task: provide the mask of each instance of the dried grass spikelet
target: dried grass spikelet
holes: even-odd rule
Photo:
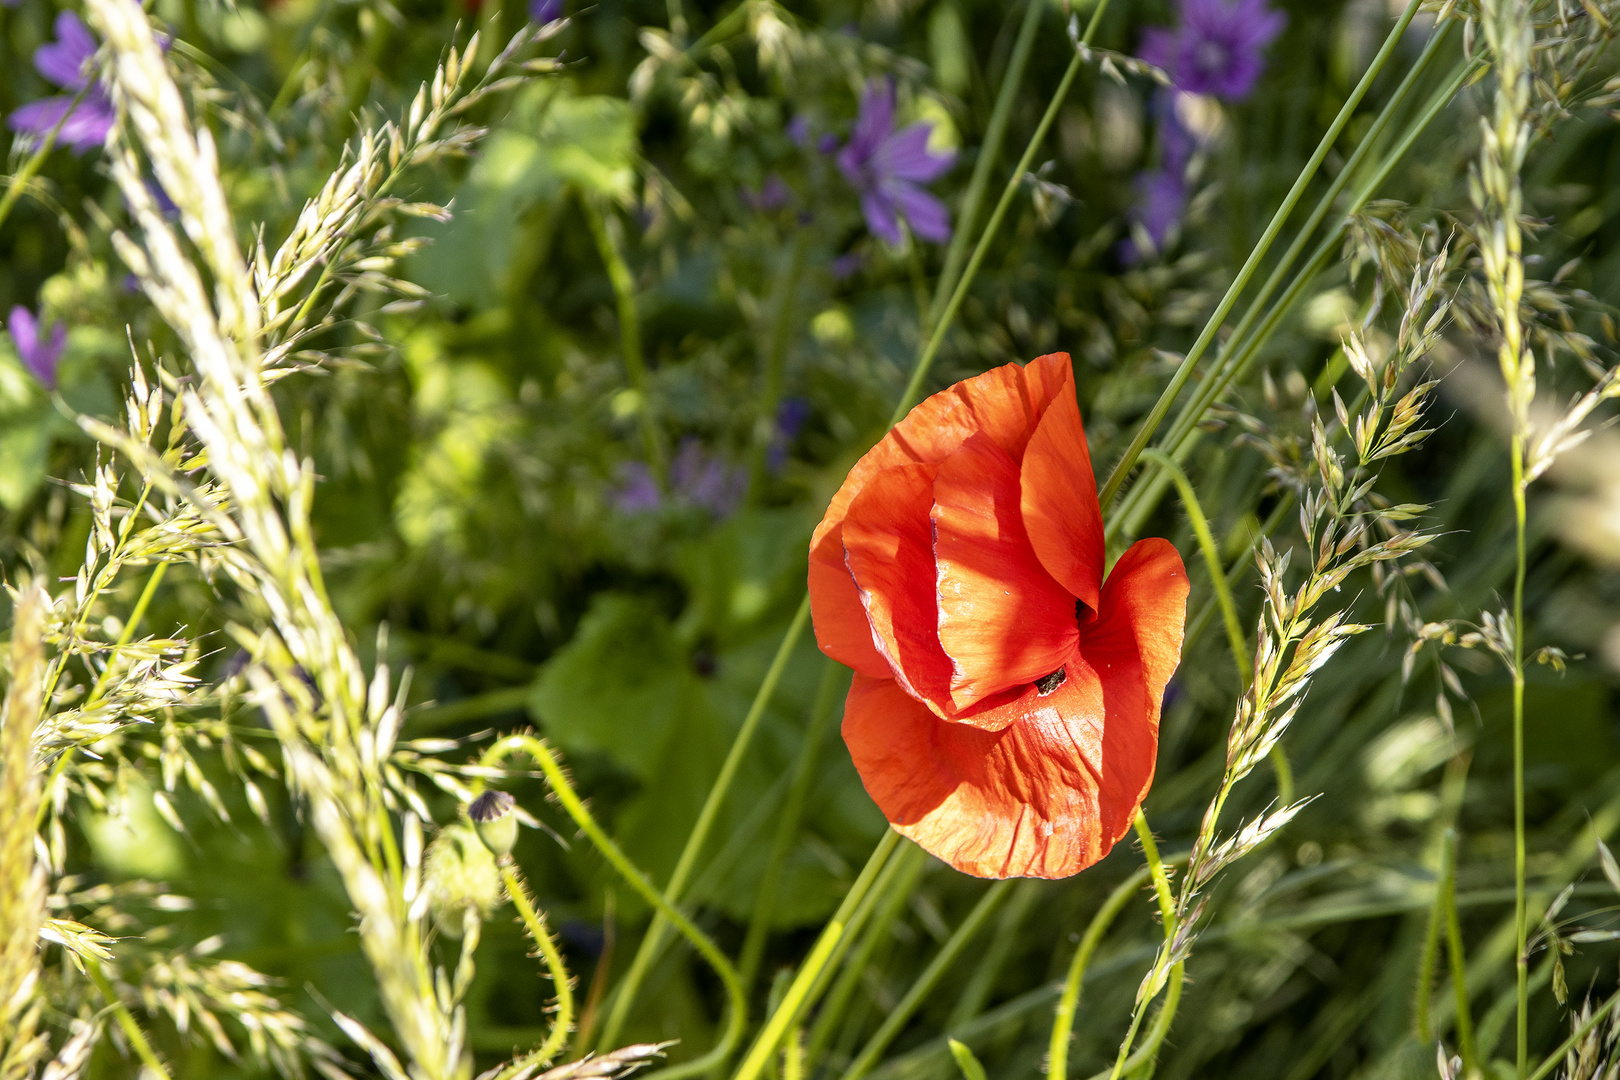
[[[471,913],[481,920],[486,918],[501,900],[501,883],[494,856],[472,828],[463,822],[454,822],[441,829],[427,849],[424,866],[425,883],[430,899],[430,907],[441,931],[453,937],[461,937],[466,916]]]

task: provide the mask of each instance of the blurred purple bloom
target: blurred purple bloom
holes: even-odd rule
[[[613,494],[614,505],[622,512],[629,513],[657,510],[661,503],[661,493],[649,467],[642,462],[628,462],[620,466],[620,485]]]
[[[829,266],[829,270],[835,280],[841,282],[846,280],[859,271],[864,261],[864,254],[858,250],[853,250],[835,258]]]
[[[781,402],[777,411],[776,428],[767,451],[766,460],[769,471],[774,474],[779,472],[785,467],[791,446],[811,412],[811,404],[803,398],[790,397]]]
[[[793,199],[793,191],[778,174],[772,173],[765,180],[757,191],[744,187],[740,192],[743,202],[756,212],[765,213],[776,211],[788,205]]]
[[[53,323],[49,329],[49,339],[41,340],[39,323],[33,313],[21,306],[15,306],[10,312],[8,327],[18,354],[27,366],[47,389],[55,389],[57,380],[57,367],[65,348],[66,329],[61,323]]]
[[[823,154],[832,154],[838,147],[838,137],[829,133],[821,136],[816,143],[816,149]]]
[[[530,21],[540,27],[544,27],[555,21],[562,16],[564,5],[563,0],[529,0],[528,9]]]
[[[34,52],[34,65],[40,76],[69,93],[29,103],[11,113],[7,123],[15,130],[45,137],[61,122],[58,139],[77,153],[83,153],[101,146],[116,121],[116,113],[112,101],[97,82],[91,63],[98,44],[78,16],[70,12],[61,12],[55,20],[56,41],[41,46]],[[75,108],[74,99],[89,83],[82,101]]]
[[[737,508],[747,491],[748,475],[746,468],[729,466],[721,457],[706,453],[696,438],[689,436],[683,439],[669,470],[671,485],[677,501],[706,509],[716,518],[724,517]]]
[[[7,7],[17,7],[21,5],[22,0],[0,0],[0,5]]]
[[[914,232],[925,241],[944,242],[951,234],[948,212],[944,204],[918,186],[937,179],[954,164],[954,153],[934,154],[926,148],[933,126],[921,121],[896,132],[894,125],[895,92],[888,82],[873,81],[862,98],[856,123],[848,143],[837,154],[837,165],[860,196],[862,211],[871,232],[894,245],[902,240],[897,216],[903,214]]]
[[[1263,50],[1283,29],[1287,16],[1269,7],[1265,0],[1179,0],[1176,28],[1151,28],[1144,33],[1139,56],[1166,71],[1179,89],[1193,93],[1212,94],[1232,103],[1248,97],[1265,68]]]
[[[790,120],[786,128],[786,133],[789,140],[802,149],[809,149],[811,144],[811,122],[808,114],[798,113]]]
[[[1186,196],[1185,184],[1180,170],[1160,169],[1137,174],[1136,185],[1137,199],[1130,212],[1130,220],[1145,230],[1151,242],[1151,250],[1140,249],[1134,239],[1127,239],[1120,254],[1126,263],[1134,264],[1162,250],[1169,233],[1179,222],[1185,208]]]
[[[1199,147],[1199,137],[1183,123],[1176,107],[1178,98],[1182,92],[1169,87],[1161,87],[1156,90],[1152,104],[1152,111],[1156,121],[1163,168],[1178,175],[1182,173]]]

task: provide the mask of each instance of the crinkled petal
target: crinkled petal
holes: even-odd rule
[[[1046,409],[1024,453],[1019,479],[1023,523],[1033,551],[1046,571],[1072,595],[1095,612],[1104,569],[1103,527],[1095,479],[1073,385],[1072,369],[1064,365],[1065,388]]]
[[[1117,836],[1124,833],[1152,782],[1161,705],[1165,686],[1179,662],[1184,629],[1188,580],[1180,555],[1167,540],[1152,538],[1137,542],[1118,560],[1104,585],[1097,617],[1082,627],[1080,653],[1101,678],[1106,710],[1109,746],[1116,750],[1104,763],[1100,814],[1105,833]]]
[[[903,465],[877,473],[850,505],[842,530],[847,567],[858,589],[874,643],[887,662],[893,678],[910,694],[944,712],[950,708],[951,664],[941,647],[938,633],[933,540],[929,516],[937,465]]]
[[[940,465],[933,486],[934,555],[937,565],[938,640],[952,664],[950,695],[956,709],[968,708],[994,694],[1041,679],[1060,669],[1079,637],[1074,598],[1042,565],[1026,534],[1020,503],[1019,465],[986,435],[977,433]]]
[[[920,183],[930,183],[949,170],[955,162],[955,154],[951,152],[934,153],[927,148],[934,127],[926,122],[919,122],[896,132],[881,144],[875,162],[879,171],[900,179]]]
[[[1099,811],[1099,789],[1113,771],[1114,733],[1103,723],[1104,695],[1101,683],[1076,652],[1063,685],[1048,696],[1023,698],[1024,714],[997,733],[941,720],[890,681],[856,676],[846,702],[842,732],[865,788],[897,831],[962,872],[982,877],[1067,877],[1105,856],[1120,835],[1102,827]]]
[[[889,669],[872,644],[861,611],[858,593],[846,567],[842,525],[850,504],[877,472],[903,464],[939,464],[977,431],[984,430],[1013,458],[1020,458],[1042,412],[1066,385],[1072,395],[1072,369],[1067,354],[1050,354],[1025,365],[1007,364],[959,383],[922,401],[854,465],[833,497],[811,540],[809,579],[813,619],[818,643],[827,656],[872,677],[886,677]]]
[[[908,220],[914,233],[921,239],[935,243],[943,243],[949,240],[951,234],[949,212],[941,201],[915,185],[902,181],[892,181],[886,186]]]

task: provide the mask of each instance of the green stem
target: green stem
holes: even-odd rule
[[[746,999],[734,968],[713,941],[670,902],[666,900],[599,825],[573,788],[557,757],[544,742],[531,734],[511,734],[493,744],[481,757],[480,767],[493,768],[503,759],[517,753],[526,754],[538,764],[559,804],[614,869],[626,880],[635,891],[677,929],[709,963],[722,982],[728,1001],[726,1023],[720,1040],[706,1055],[653,1074],[668,1080],[701,1075],[728,1056],[741,1037],[746,1019]]]
[[[47,134],[39,146],[18,172],[9,178],[8,186],[4,196],[0,198],[0,226],[4,223],[22,193],[43,165],[45,159],[54,148],[61,130],[67,120],[88,95],[92,86],[96,85],[94,80],[87,80],[85,86],[78,91],[70,105]]]
[[[1620,993],[1616,993],[1589,1017],[1550,1055],[1525,1080],[1542,1080],[1565,1060],[1566,1056],[1600,1023],[1604,1020],[1620,1001]]]
[[[84,957],[85,969],[114,1014],[121,1029],[144,1065],[163,1080],[171,1080],[170,1073],[152,1047],[144,1032],[103,971],[99,961],[92,957]]]
[[[989,887],[969,914],[948,939],[842,1076],[844,1080],[858,1080],[867,1074],[952,964],[1003,900],[1012,883],[1002,879]]]
[[[1220,608],[1241,687],[1246,689],[1252,676],[1252,663],[1246,647],[1245,637],[1226,578],[1226,569],[1195,491],[1185,473],[1171,456],[1153,447],[1142,452],[1143,460],[1157,463],[1176,485],[1205,560],[1214,593]]]
[[[623,358],[630,387],[637,397],[636,412],[650,466],[662,487],[666,479],[666,461],[665,448],[654,418],[636,307],[634,281],[609,221],[595,199],[582,193],[579,201],[615,294]]]
[[[1082,53],[1077,49],[1048,106],[1005,187],[967,264],[913,369],[911,377],[890,419],[891,427],[905,416],[920,395],[922,386],[946,334],[956,315],[1021,184],[1023,175],[1028,171],[1084,61]],[[1090,43],[1108,5],[1108,0],[1100,0],[1081,41],[1083,45]]]
[[[507,861],[501,868],[502,882],[530,937],[540,952],[556,991],[556,1010],[551,1029],[541,1047],[516,1059],[496,1079],[501,1080],[529,1066],[544,1068],[565,1049],[574,1024],[575,1004],[572,983],[561,953],[544,919],[530,899],[525,885],[513,863]]]
[[[93,704],[101,699],[107,691],[107,683],[118,653],[128,645],[142,620],[167,570],[168,562],[159,562],[154,568],[132,612],[110,654],[106,664],[86,700],[86,705]]]
[[[1154,874],[1153,865],[1144,865],[1113,890],[1092,918],[1069,965],[1055,1013],[1048,1054],[1048,1075],[1059,1080],[1067,1077],[1067,1054],[1085,972],[1097,947],[1121,909]],[[1164,867],[1183,865],[1189,854],[1183,853],[1159,864],[1159,875]],[[1164,893],[1160,893],[1155,880],[1155,892],[1163,912]]]
[[[1325,235],[1300,272],[1294,274],[1282,297],[1272,305],[1256,330],[1232,350],[1232,358],[1201,385],[1188,407],[1183,410],[1163,443],[1178,461],[1185,459],[1202,435],[1196,425],[1217,397],[1248,372],[1264,344],[1312,282],[1318,272],[1334,258],[1350,218],[1382,184],[1418,138],[1479,66],[1478,62],[1462,61],[1442,88],[1432,96],[1417,120],[1404,129],[1401,140],[1364,182],[1358,186],[1338,224]],[[1133,485],[1119,512],[1110,516],[1104,527],[1110,540],[1121,533],[1133,536],[1162,491],[1163,477]],[[1419,71],[1424,60],[1421,56],[1409,79]],[[1356,150],[1370,144],[1373,131]],[[1393,98],[1385,113],[1389,113],[1397,102]],[[1353,171],[1348,163],[1341,176]],[[1290,266],[1286,256],[1280,267]],[[1230,340],[1238,342],[1239,333]]]
[[[812,987],[809,1002],[822,1002],[809,1038],[808,1056],[812,1062],[820,1061],[840,1030],[841,1024],[867,969],[883,943],[890,939],[890,931],[926,866],[926,853],[913,845],[901,851],[889,864],[873,888],[869,913],[859,913],[852,923],[847,936],[853,950],[833,981],[834,964],[829,964],[823,983],[832,982],[823,999],[823,986]]]
[[[822,675],[787,797],[784,803],[750,920],[739,964],[740,978],[746,990],[751,987],[761,961],[779,888],[782,869],[798,835],[805,805],[815,776],[820,747],[831,725],[838,694],[846,680],[845,669],[831,660],[824,660]]]
[[[1466,961],[1456,900],[1455,874],[1456,862],[1456,832],[1448,828],[1444,836],[1443,860],[1439,899],[1443,908],[1448,958],[1452,980],[1456,1011],[1455,1020],[1460,1053],[1464,1063],[1464,1075],[1471,1075],[1477,1062],[1466,976]]]
[[[1431,907],[1419,960],[1419,967],[1414,1005],[1414,1034],[1420,1044],[1428,1045],[1433,1037],[1430,1021],[1430,997],[1444,916],[1445,881],[1452,868],[1454,832],[1448,829],[1443,835],[1440,866],[1434,900]]]
[[[855,883],[825,927],[779,1004],[768,1019],[732,1080],[756,1080],[783,1038],[808,1006],[813,986],[821,981],[823,973],[835,959],[853,917],[899,841],[900,836],[891,829],[885,832]]]
[[[1409,0],[1407,7],[1370,66],[1349,96],[1284,199],[1221,301],[1114,469],[1098,497],[1105,512],[1181,390],[1191,376],[1222,323],[1254,273],[1361,100],[1390,57],[1420,5],[1421,0]]]
[[[782,394],[785,357],[792,334],[795,295],[806,259],[808,228],[800,227],[796,231],[788,263],[777,285],[771,333],[763,357],[763,386],[755,423],[755,441],[750,464],[750,498],[757,497],[763,484],[770,445],[775,433],[776,417]]]
[[[1527,563],[1526,524],[1526,482],[1524,476],[1525,439],[1522,433],[1516,432],[1512,439],[1512,488],[1515,518],[1514,641],[1513,669],[1514,857],[1517,995],[1517,1076],[1525,1076],[1528,1060],[1528,967],[1527,938],[1524,749],[1524,597]]]
[[[1024,17],[1008,63],[962,203],[955,231],[948,247],[927,320],[930,327],[940,324],[945,305],[957,283],[967,251],[967,242],[972,233],[988,185],[990,173],[998,157],[1017,92],[1021,84],[1045,5],[1042,0],[1028,0]]]
[[[808,595],[801,603],[763,680],[694,825],[663,893],[664,903],[671,907],[678,903],[736,774],[794,647],[809,620],[810,607]],[[597,1044],[604,1052],[615,1048],[619,1033],[643,981],[667,940],[668,932],[667,920],[661,914],[655,916],[614,999],[614,1003]]]
[[[1178,963],[1171,968],[1165,998],[1144,1043],[1124,1061],[1120,1075],[1129,1076],[1134,1074],[1152,1061],[1166,1037],[1178,1007],[1185,975],[1184,963]],[[1111,1070],[1101,1070],[1088,1080],[1109,1080],[1113,1074]]]

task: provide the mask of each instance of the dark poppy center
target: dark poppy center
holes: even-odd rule
[[[1044,696],[1048,695],[1062,685],[1066,677],[1066,666],[1061,668],[1038,680],[1034,684],[1039,695]]]

